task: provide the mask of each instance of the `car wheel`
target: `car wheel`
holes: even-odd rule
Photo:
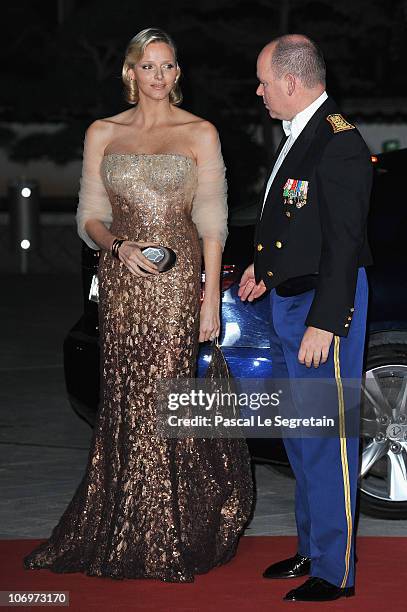
[[[370,346],[367,357],[367,363],[361,401],[361,457],[360,480],[360,505],[363,512],[372,516],[389,519],[407,519],[407,344],[384,343]]]

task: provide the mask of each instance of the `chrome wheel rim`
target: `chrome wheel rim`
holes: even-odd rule
[[[360,471],[360,490],[368,495],[384,502],[393,503],[407,502],[407,366],[398,364],[392,364],[377,367],[367,370],[365,376],[362,387],[361,418],[361,429],[362,451]]]

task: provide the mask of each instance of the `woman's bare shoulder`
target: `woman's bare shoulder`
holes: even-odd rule
[[[209,121],[205,119],[187,111],[183,111],[183,114],[180,118],[188,134],[192,146],[197,154],[202,147],[213,146],[218,142],[219,136],[216,127]]]
[[[108,136],[113,133],[115,127],[128,123],[130,115],[133,109],[129,109],[113,116],[97,119],[91,123],[87,129],[87,133],[100,137]]]
[[[129,123],[130,119],[134,113],[134,108],[129,108],[124,111],[108,117],[97,120],[107,125],[124,125]]]
[[[216,131],[215,126],[205,119],[190,112],[183,109],[177,109],[178,115],[177,120],[178,118],[179,123],[192,130],[198,129],[204,131]]]
[[[199,140],[203,140],[206,142],[212,142],[217,141],[219,136],[217,128],[213,125],[210,121],[202,119],[199,123],[198,121],[196,128],[197,132],[197,136]]]

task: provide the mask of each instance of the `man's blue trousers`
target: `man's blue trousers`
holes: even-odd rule
[[[292,400],[299,417],[301,414],[301,402],[297,401],[295,390],[295,379],[315,379],[315,389],[312,384],[307,388],[314,389],[308,403],[314,402],[316,414],[336,417],[340,425],[340,434],[309,437],[284,437],[284,443],[296,480],[295,510],[298,536],[298,553],[311,559],[311,576],[317,576],[340,587],[354,586],[355,511],[359,465],[359,437],[353,422],[351,435],[347,435],[346,412],[346,400],[351,397],[352,391],[347,390],[346,380],[360,380],[362,375],[367,311],[368,287],[364,268],[359,268],[353,317],[347,337],[334,336],[330,349],[328,360],[317,368],[308,368],[298,361],[299,348],[306,328],[304,323],[313,300],[314,290],[290,297],[279,297],[273,289],[270,294],[270,342],[272,362],[272,378],[277,379],[289,378],[293,391]],[[319,398],[325,396],[318,393],[318,379],[330,379],[337,392],[327,406],[318,406]],[[360,403],[357,397],[356,406]]]

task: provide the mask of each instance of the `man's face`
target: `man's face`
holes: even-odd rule
[[[256,91],[257,95],[262,97],[266,108],[272,118],[283,120],[291,120],[293,115],[290,108],[291,99],[288,93],[287,83],[284,78],[277,79],[271,66],[272,51],[273,47],[266,47],[260,54],[257,61],[257,77],[260,82]]]

